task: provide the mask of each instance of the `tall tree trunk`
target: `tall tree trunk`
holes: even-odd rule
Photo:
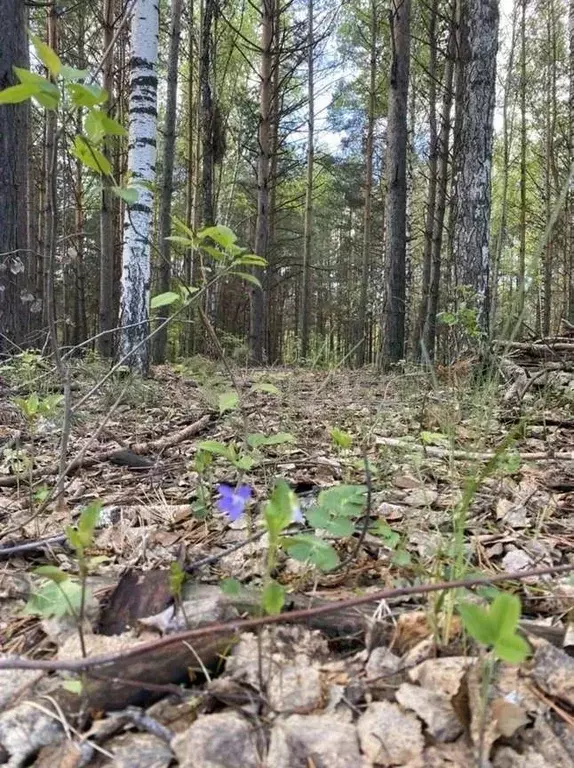
[[[521,0],[521,23],[520,27],[521,43],[520,72],[520,103],[521,125],[520,166],[520,241],[519,252],[517,313],[519,326],[518,335],[520,334],[523,317],[525,301],[526,248],[526,229],[527,225],[526,196],[527,172],[526,156],[527,144],[526,99],[526,12],[527,0]]]
[[[259,152],[257,168],[257,216],[254,253],[266,259],[269,231],[269,207],[270,147],[271,130],[274,23],[276,11],[276,0],[262,0],[262,16],[260,90],[259,143]],[[265,298],[262,290],[254,286],[251,291],[249,348],[252,362],[256,364],[263,364],[265,356],[265,327],[264,318]],[[256,277],[261,279],[263,271],[257,267],[254,271]]]
[[[188,70],[187,93],[187,134],[186,205],[185,221],[188,228],[194,228],[194,189],[197,184],[195,154],[194,149],[196,121],[196,100],[194,96],[194,79],[195,67],[194,46],[195,42],[194,25],[194,0],[189,0],[188,5]],[[188,307],[182,331],[182,349],[188,355],[192,354],[194,337],[192,319],[194,311],[192,307]],[[185,250],[184,261],[184,278],[187,286],[192,286],[195,277],[193,248]]]
[[[100,215],[100,248],[99,301],[99,333],[96,343],[99,354],[106,358],[112,357],[114,348],[114,336],[112,332],[116,325],[116,310],[114,298],[115,241],[114,230],[114,208],[117,204],[110,189],[112,182],[108,177],[102,177],[102,191]],[[108,93],[109,99],[108,103],[112,102],[114,91],[114,36],[115,0],[104,0],[103,25],[103,46],[107,56],[103,65],[103,86]],[[104,153],[110,160],[113,149],[113,141],[109,136],[104,143]]]
[[[169,291],[171,279],[171,251],[169,238],[171,229],[171,204],[173,193],[173,174],[174,166],[178,71],[182,5],[182,0],[172,0],[170,30],[170,44],[167,79],[167,90],[164,132],[163,159],[163,173],[159,217],[159,241],[160,261],[158,288],[160,294]],[[154,357],[156,363],[163,363],[166,357],[167,339],[167,326],[158,331],[155,338]],[[163,311],[159,320],[160,324],[167,318],[168,311]]]
[[[514,81],[514,65],[517,23],[517,2],[513,14],[509,57],[507,64],[507,73],[504,84],[504,91],[502,113],[503,126],[502,191],[501,209],[499,227],[496,240],[496,248],[493,263],[493,268],[490,313],[491,321],[491,334],[496,320],[498,293],[498,277],[504,244],[507,237],[507,224],[508,194],[510,167],[510,157],[513,135],[513,121],[509,112],[512,85]],[[515,323],[517,318],[510,318]],[[519,291],[519,304],[520,302],[520,289]]]
[[[356,357],[358,366],[364,365],[368,356],[368,342],[367,338],[369,325],[368,302],[368,294],[371,258],[372,210],[373,168],[374,136],[377,89],[376,79],[378,66],[378,59],[377,55],[379,20],[377,5],[377,0],[371,0],[370,7],[369,71],[369,83],[367,117],[367,131],[365,149],[365,168],[362,255],[362,266],[357,325],[357,338],[355,342],[359,344]]]
[[[308,0],[308,36],[307,40],[308,52],[308,122],[307,145],[306,194],[305,202],[303,258],[301,292],[300,315],[301,355],[303,359],[307,358],[309,343],[309,326],[310,322],[309,291],[312,246],[313,212],[313,185],[314,163],[314,17],[314,5],[313,0]]]
[[[201,98],[201,127],[202,149],[202,220],[203,226],[211,226],[215,223],[214,218],[214,192],[213,187],[214,167],[213,144],[214,108],[210,79],[210,75],[212,55],[212,27],[214,14],[215,0],[205,0],[201,25],[201,48],[199,70],[199,75]]]
[[[149,321],[150,269],[150,247],[153,206],[153,195],[151,188],[155,180],[157,113],[157,76],[156,72],[159,18],[157,0],[137,0],[132,19],[130,70],[130,119],[128,169],[132,180],[141,184],[137,203],[126,206],[124,229],[125,236],[122,263],[121,328],[121,356],[127,358],[127,363],[132,370],[142,375],[147,375],[149,368],[149,352],[147,340]]]
[[[384,366],[400,361],[404,353],[405,310],[406,210],[407,113],[408,97],[410,41],[410,0],[390,0],[390,20],[392,58],[389,86],[388,142],[386,171],[388,188],[387,197],[387,236],[386,249],[387,259],[383,316],[383,341],[382,360]]]
[[[569,34],[569,93],[568,128],[569,172],[571,173],[574,166],[574,0],[569,0],[568,30]],[[570,322],[574,322],[574,195],[570,189],[568,196],[568,252],[569,256],[568,283],[569,288],[568,305],[568,318]]]
[[[429,145],[428,168],[429,179],[428,186],[427,207],[425,223],[425,239],[423,257],[422,298],[413,343],[413,352],[416,360],[421,360],[421,352],[424,357],[430,356],[428,350],[421,349],[424,327],[428,315],[432,264],[432,252],[434,225],[436,214],[437,180],[437,171],[438,161],[437,152],[438,140],[436,111],[437,95],[436,91],[437,69],[437,32],[438,0],[432,0],[428,27],[429,49],[429,66],[428,70],[429,94]]]
[[[489,246],[490,192],[496,69],[496,56],[498,44],[498,0],[463,0],[461,9],[460,48],[462,87],[461,121],[454,184],[454,194],[456,207],[453,225],[453,261],[456,266],[458,286],[467,286],[473,291],[479,327],[486,337],[489,330],[489,285],[490,265]]]
[[[423,347],[430,359],[435,360],[436,325],[439,303],[444,225],[447,197],[449,166],[449,145],[451,126],[451,116],[453,96],[454,66],[456,51],[456,10],[457,0],[452,0],[450,11],[450,25],[447,56],[444,73],[440,126],[437,142],[437,183],[435,213],[432,236],[431,269],[428,292],[429,297],[423,332]]]
[[[22,302],[20,293],[24,285],[26,266],[30,262],[27,235],[27,213],[26,209],[28,124],[29,104],[25,102],[0,106],[0,337],[0,355],[13,351],[14,347],[23,343],[27,327],[27,317],[30,304]],[[17,83],[12,66],[27,67],[28,59],[26,32],[26,7],[20,0],[0,0],[0,16],[4,21],[0,30],[0,90]]]

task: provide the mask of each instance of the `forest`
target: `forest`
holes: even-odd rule
[[[94,0],[0,0],[0,375],[0,762],[10,766],[140,766],[198,768],[469,768],[551,768],[574,764],[574,0]]]

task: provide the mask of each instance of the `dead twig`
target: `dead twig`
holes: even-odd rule
[[[301,622],[322,615],[341,611],[374,602],[455,589],[467,589],[479,586],[486,586],[507,581],[520,581],[535,577],[566,574],[574,571],[574,562],[565,565],[500,573],[493,576],[442,582],[383,590],[347,600],[335,601],[312,608],[293,611],[280,614],[207,625],[193,630],[189,630],[136,646],[123,652],[103,654],[89,658],[62,660],[34,660],[18,657],[0,659],[0,669],[33,669],[55,671],[80,671],[113,664],[142,656],[151,652],[198,639],[218,635],[231,635],[244,630],[252,630],[266,625]]]

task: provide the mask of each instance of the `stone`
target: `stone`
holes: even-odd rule
[[[258,728],[235,712],[225,712],[200,716],[191,727],[174,738],[171,745],[181,768],[261,768],[262,764],[258,740]]]
[[[361,757],[356,727],[335,716],[322,714],[305,716],[295,715],[277,721],[272,730],[266,768],[307,768],[311,765],[315,768],[367,768],[368,764]]]
[[[424,722],[430,735],[438,742],[452,742],[462,734],[463,728],[453,708],[449,697],[443,694],[405,682],[396,692],[395,697],[398,703],[406,709],[414,711]]]
[[[424,747],[421,722],[412,714],[403,712],[398,705],[390,702],[372,702],[360,717],[357,724],[357,730],[362,751],[370,762],[382,766],[403,766],[408,764],[412,768],[416,765],[422,766],[422,754]]]

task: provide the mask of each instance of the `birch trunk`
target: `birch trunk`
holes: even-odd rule
[[[157,76],[156,72],[159,17],[157,0],[137,0],[133,14],[131,32],[130,87],[129,111],[130,115],[128,169],[132,183],[138,186],[139,195],[137,203],[126,206],[124,225],[124,242],[122,258],[121,300],[120,309],[121,331],[121,355],[132,370],[142,375],[147,375],[149,368],[149,345],[147,341],[149,321],[150,268],[150,246],[153,206],[153,195],[151,187],[155,180],[156,159],[157,103]]]

